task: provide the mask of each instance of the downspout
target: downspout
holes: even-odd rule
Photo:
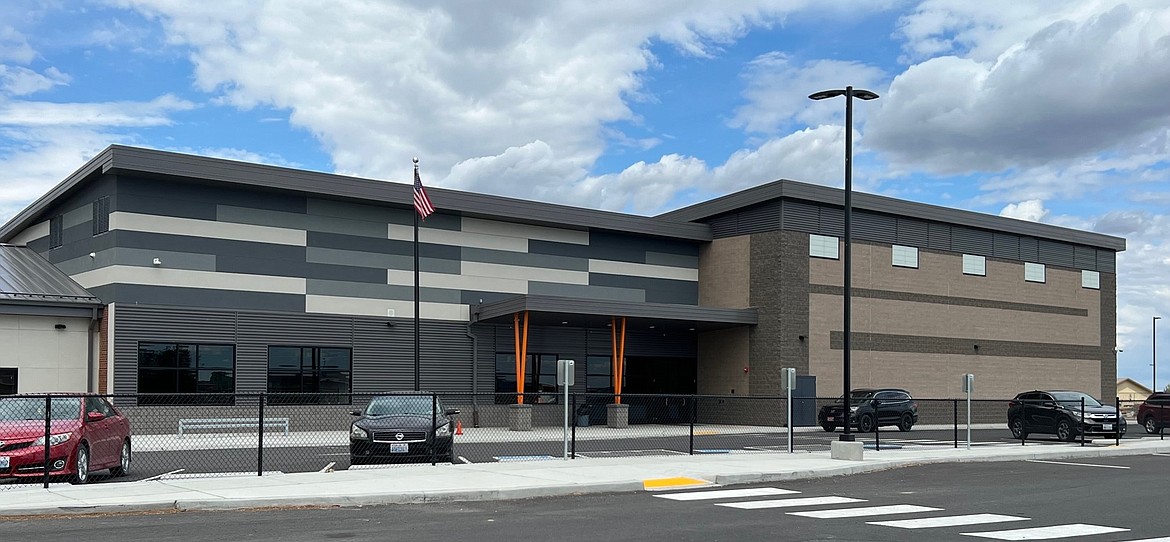
[[[95,368],[94,363],[94,331],[99,321],[98,314],[98,308],[91,306],[91,319],[88,327],[87,344],[87,392],[92,393],[96,392],[94,377]]]

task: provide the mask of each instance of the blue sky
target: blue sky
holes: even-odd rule
[[[410,181],[412,157],[418,156],[429,185],[650,215],[780,178],[842,186],[843,103],[811,103],[808,93],[850,84],[876,91],[880,100],[855,103],[855,190],[1126,237],[1129,247],[1118,259],[1119,375],[1150,384],[1152,315],[1170,316],[1170,213],[1170,99],[1170,8],[1164,0],[853,0],[472,1],[144,0],[7,0],[0,7],[0,220],[9,218],[110,143],[127,144],[404,182]],[[1170,333],[1158,327],[1158,335],[1170,352]],[[1159,382],[1170,383],[1170,359]]]

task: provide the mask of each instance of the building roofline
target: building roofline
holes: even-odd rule
[[[997,231],[1001,231],[1119,251],[1125,251],[1127,241],[1123,238],[1052,225],[909,201],[854,191],[852,202],[852,208]],[[803,200],[832,205],[843,206],[845,190],[784,179],[775,181],[661,214],[656,217],[676,221],[694,222],[768,201],[783,198]]]
[[[410,208],[413,200],[412,184],[362,178],[126,146],[111,145],[14,217],[0,229],[0,243],[33,224],[44,210],[86,180],[102,174],[137,174],[152,177],[176,178],[293,191],[314,196],[395,204]],[[709,241],[713,237],[708,225],[540,202],[433,187],[427,187],[428,194],[440,212],[451,211],[467,216],[497,219],[504,217],[519,222],[565,228],[600,229],[695,241]]]
[[[496,302],[479,305],[473,308],[472,322],[508,322],[513,314],[526,311],[549,316],[558,323],[564,319],[576,327],[603,327],[610,317],[624,317],[646,321],[679,322],[701,329],[714,329],[758,324],[758,314],[755,308],[739,309],[676,304],[635,302],[539,295],[522,295]]]

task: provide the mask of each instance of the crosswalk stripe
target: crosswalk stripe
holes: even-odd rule
[[[791,515],[822,519],[830,519],[872,516],[938,511],[944,509],[913,505],[887,505],[883,506],[864,507],[794,512],[787,512]]]
[[[1170,542],[1170,537],[1159,537],[1157,538],[1152,538],[1136,540],[1122,541],[1125,542]]]
[[[911,529],[961,526],[1013,521],[1019,521],[1031,519],[1023,517],[994,514],[971,514],[965,515],[935,517],[906,520],[896,520],[872,522],[868,524]]]
[[[1043,540],[1129,531],[1131,529],[1085,524],[1068,524],[1054,526],[975,533],[960,533],[964,535],[1002,540]]]
[[[865,502],[865,499],[858,499],[834,496],[816,497],[752,501],[732,503],[715,503],[720,506],[743,509],[758,509],[788,507],[813,506],[836,504],[842,504],[860,502]]]
[[[799,491],[768,487],[754,488],[699,491],[692,492],[678,493],[655,494],[654,497],[680,501],[708,500],[713,499],[734,498],[783,495],[799,493]]]

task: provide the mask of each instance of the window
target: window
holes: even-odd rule
[[[1100,281],[1099,272],[1094,271],[1082,270],[1082,287],[1089,289],[1100,289]]]
[[[109,195],[96,200],[93,205],[93,216],[92,220],[93,228],[93,235],[109,232],[110,199]]]
[[[963,274],[985,276],[985,257],[973,255],[963,254]]]
[[[525,403],[558,403],[556,379],[558,355],[554,354],[527,354],[525,371]],[[514,353],[496,353],[496,404],[509,404],[515,402],[516,384],[516,357]]]
[[[12,395],[18,393],[17,378],[18,368],[0,368],[0,395]]]
[[[809,249],[809,255],[815,257],[838,259],[839,255],[839,245],[837,237],[810,234]]]
[[[269,404],[350,404],[351,374],[351,349],[344,348],[278,346],[270,346],[268,356],[268,392],[272,394],[269,398]]]
[[[234,345],[187,344],[175,343],[140,343],[138,355],[138,392],[145,395],[139,398],[140,404],[212,404],[229,405],[234,404]],[[194,394],[190,395],[173,395],[169,394]],[[149,394],[167,394],[152,396]]]
[[[614,389],[613,382],[613,365],[611,356],[587,356],[586,361],[586,393],[613,393]]]
[[[49,229],[49,242],[50,248],[57,248],[63,245],[63,215],[58,215],[50,218]]]
[[[1024,277],[1025,281],[1042,283],[1046,282],[1045,265],[1036,263],[1025,262],[1024,267]]]
[[[892,245],[892,265],[897,267],[918,268],[918,247]]]

